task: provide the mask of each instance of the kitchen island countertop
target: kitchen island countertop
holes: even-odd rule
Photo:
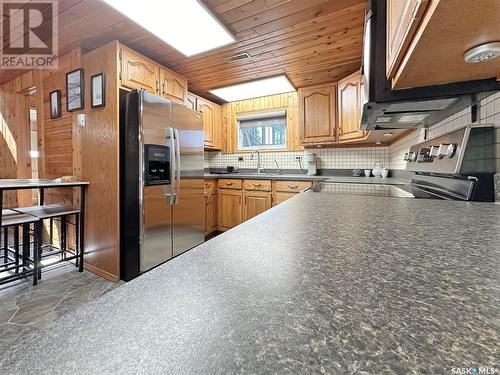
[[[3,352],[0,359],[3,374],[273,374],[277,373],[376,374],[450,374],[455,367],[498,367],[500,313],[500,206],[496,204],[398,198],[339,195],[305,192],[135,279],[82,308],[66,315],[44,331],[37,332]]]

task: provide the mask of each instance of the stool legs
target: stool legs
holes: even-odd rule
[[[33,253],[34,255],[34,272],[33,285],[36,285],[38,279],[41,279],[41,270],[40,265],[42,246],[42,221],[40,220],[34,224],[35,229],[34,235],[35,239],[35,244]]]
[[[4,263],[7,263],[8,261],[8,227],[5,227],[4,230],[4,247],[3,245],[4,253]]]
[[[15,273],[18,274],[19,272],[19,260],[20,256],[19,249],[19,226],[15,226],[14,229],[14,242],[15,262],[15,267],[16,265]]]
[[[75,243],[76,261],[76,267],[79,268],[80,258],[80,253],[81,249],[80,248],[80,243],[79,216],[77,213],[75,216]]]
[[[29,267],[28,260],[29,262],[30,252],[30,239],[29,228],[29,224],[23,224],[22,241],[22,251],[23,255],[22,259],[23,263],[23,271],[27,271]]]
[[[60,246],[62,251],[60,255],[61,260],[65,258],[66,258],[67,242],[67,222],[66,224],[67,217],[62,215],[61,220],[61,242]]]

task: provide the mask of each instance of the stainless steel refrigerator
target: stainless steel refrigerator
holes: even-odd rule
[[[141,90],[128,93],[122,92],[120,98],[121,158],[121,279],[129,280],[154,267],[196,246],[204,241],[204,225],[203,134],[202,114],[179,104]]]

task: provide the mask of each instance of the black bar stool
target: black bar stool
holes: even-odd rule
[[[44,220],[50,220],[51,224],[55,220],[60,220],[61,225],[60,242],[60,247],[58,248],[52,245],[52,235],[50,235],[50,244],[43,244],[40,236],[40,246],[37,246],[38,252],[38,257],[39,263],[44,258],[60,254],[60,259],[52,264],[74,259],[77,267],[83,262],[83,252],[80,248],[79,233],[80,227],[79,223],[80,219],[80,210],[70,207],[54,204],[48,205],[17,208],[14,210],[17,212],[30,215],[38,219],[40,223],[40,229],[42,228]],[[75,216],[75,250],[73,253],[68,247],[67,241],[68,217]],[[41,271],[44,266],[40,263],[37,268],[38,272],[38,279],[41,279]],[[44,254],[44,249],[49,249]]]
[[[33,285],[37,285],[37,277],[38,253],[35,248],[41,245],[41,223],[39,219],[31,215],[17,212],[15,210],[5,209],[2,212],[1,228],[3,233],[3,253],[2,262],[0,265],[0,272],[9,274],[0,278],[0,284],[2,284],[24,278],[32,274],[33,276]],[[31,244],[30,237],[30,225],[34,224],[33,258],[30,257]],[[19,240],[19,229],[22,228],[22,244]],[[10,242],[9,230],[13,231],[13,238]]]

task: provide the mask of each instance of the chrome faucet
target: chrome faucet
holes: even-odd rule
[[[257,152],[257,173],[263,173],[261,169],[260,156],[260,152],[256,149],[254,149],[251,154],[250,159],[251,160],[253,160],[255,152],[256,154]]]
[[[276,166],[276,174],[281,174],[281,170],[278,163],[276,159],[274,159],[274,162]]]

